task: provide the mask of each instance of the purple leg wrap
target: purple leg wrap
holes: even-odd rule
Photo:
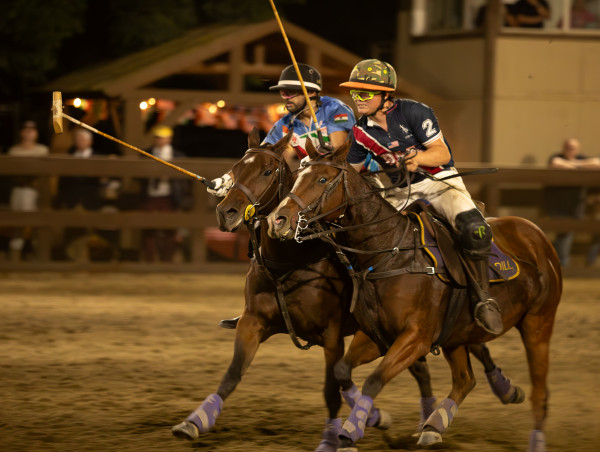
[[[513,397],[515,393],[515,388],[511,383],[509,379],[504,376],[500,368],[496,367],[495,369],[490,372],[486,373],[486,376],[493,393],[498,397],[502,403],[506,404],[510,402]]]
[[[458,409],[457,404],[452,399],[446,398],[441,402],[437,408],[429,417],[425,423],[424,427],[430,426],[437,430],[440,433],[444,433],[450,425]]]
[[[362,395],[354,384],[349,390],[345,391],[341,391],[342,396],[350,408],[354,408],[355,403]],[[366,423],[367,426],[372,427],[378,423],[380,419],[380,413],[378,408],[373,407],[369,416]]]
[[[323,438],[319,444],[315,452],[336,452],[338,447],[339,442],[338,435],[340,434],[342,426],[342,422],[340,418],[335,419],[327,419],[325,428],[323,432]]]
[[[532,430],[530,433],[529,442],[527,452],[546,452],[546,444],[545,437],[544,433],[540,430]]]
[[[420,400],[421,411],[420,416],[420,422],[417,429],[418,431],[422,431],[423,426],[434,410],[434,406],[436,401],[436,397],[421,397]]]
[[[196,425],[196,426],[202,434],[206,432],[215,425],[216,419],[222,410],[223,401],[219,395],[211,393],[197,409],[186,418],[186,421],[190,422]]]
[[[343,425],[340,435],[350,439],[354,443],[363,437],[367,419],[373,405],[373,400],[368,396],[362,395],[356,402],[347,420]]]

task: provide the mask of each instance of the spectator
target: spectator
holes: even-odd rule
[[[32,177],[23,176],[15,178],[10,196],[10,208],[14,211],[36,211],[38,208],[39,184],[39,180]],[[48,155],[49,150],[46,145],[38,143],[39,132],[36,123],[33,121],[29,120],[24,122],[20,132],[20,141],[8,149],[8,155],[23,157],[40,157]],[[13,260],[19,260],[31,256],[33,252],[33,230],[29,227],[25,227],[27,228],[14,230],[10,239],[9,244],[10,253]]]
[[[189,207],[189,191],[191,186],[188,180],[180,179],[169,179],[164,177],[145,180],[142,186],[142,194],[143,198],[142,209],[149,212],[171,212]],[[144,261],[153,262],[157,258],[163,262],[172,262],[177,248],[177,243],[182,240],[174,229],[148,229],[142,231],[142,256]],[[153,147],[147,151],[153,155],[169,162],[177,157],[184,157],[183,153],[174,149],[172,145],[173,130],[169,127],[158,125],[153,130]]]
[[[586,201],[586,189],[582,187],[563,187],[546,187],[544,194],[544,202],[547,215],[554,218],[569,218],[580,219],[584,217]],[[562,152],[552,155],[548,161],[551,168],[572,170],[581,169],[600,169],[600,158],[588,158],[580,153],[581,146],[579,140],[571,138],[564,141]],[[573,232],[562,232],[557,234],[554,244],[562,266],[566,268],[569,264],[571,248],[574,236]]]
[[[550,15],[550,7],[547,0],[519,0],[511,5],[507,5],[507,11],[510,17],[509,22],[511,25],[525,28],[543,28],[545,20],[549,19]]]
[[[600,24],[597,16],[587,9],[585,0],[574,0],[570,14],[570,28],[598,28]],[[563,22],[563,18],[561,18],[557,24],[557,28],[562,28]]]
[[[113,211],[117,211],[117,195],[122,182],[118,179],[87,177],[60,177],[58,184],[58,191],[55,203],[56,208]],[[97,243],[96,249],[104,248],[108,250],[111,256],[115,257],[120,244],[120,234],[118,230],[67,228],[65,231],[64,240],[66,244],[66,255],[74,261],[84,262],[89,260],[89,243]],[[68,152],[70,156],[80,159],[85,159],[103,154],[98,152],[93,145],[93,134],[84,128],[79,127],[74,129],[72,136],[73,143]],[[104,247],[98,246],[104,243]]]

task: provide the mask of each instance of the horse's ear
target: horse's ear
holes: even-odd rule
[[[306,151],[309,156],[312,160],[314,160],[319,157],[320,154],[318,153],[313,144],[310,138],[311,137],[307,137],[305,145]]]
[[[254,127],[248,136],[248,147],[251,148],[255,148],[259,147],[260,143],[260,137],[259,130],[255,127]]]
[[[341,162],[345,161],[351,144],[350,140],[348,140],[333,152],[333,160]]]
[[[287,134],[280,139],[273,147],[273,151],[281,155],[285,149],[291,149],[290,142],[293,135],[293,130],[294,129],[290,128]]]

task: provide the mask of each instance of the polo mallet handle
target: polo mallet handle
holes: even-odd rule
[[[272,7],[273,11],[289,53],[294,67],[298,76],[303,94],[306,100],[306,103],[310,111],[311,116],[316,127],[320,145],[327,149],[331,149],[331,146],[325,143],[319,125],[315,112],[313,108],[295,57],[285,31],[277,10],[273,0],[269,0]]]
[[[63,133],[63,126],[62,117],[84,128],[122,145],[137,152],[155,160],[156,161],[183,173],[195,179],[200,181],[209,188],[214,189],[215,185],[213,182],[203,177],[182,168],[129,144],[96,129],[64,113],[63,114],[62,97],[61,92],[55,91],[53,94],[53,102],[52,106],[53,118],[53,124],[55,133]]]

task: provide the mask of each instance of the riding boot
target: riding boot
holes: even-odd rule
[[[489,295],[488,260],[487,256],[483,257],[471,257],[476,271],[476,282],[480,289],[477,295],[478,301],[475,306],[473,315],[478,325],[491,334],[498,335],[503,332],[503,321],[497,301]]]
[[[238,323],[241,316],[238,316],[238,317],[230,319],[225,319],[220,321],[219,326],[226,329],[236,329]]]

